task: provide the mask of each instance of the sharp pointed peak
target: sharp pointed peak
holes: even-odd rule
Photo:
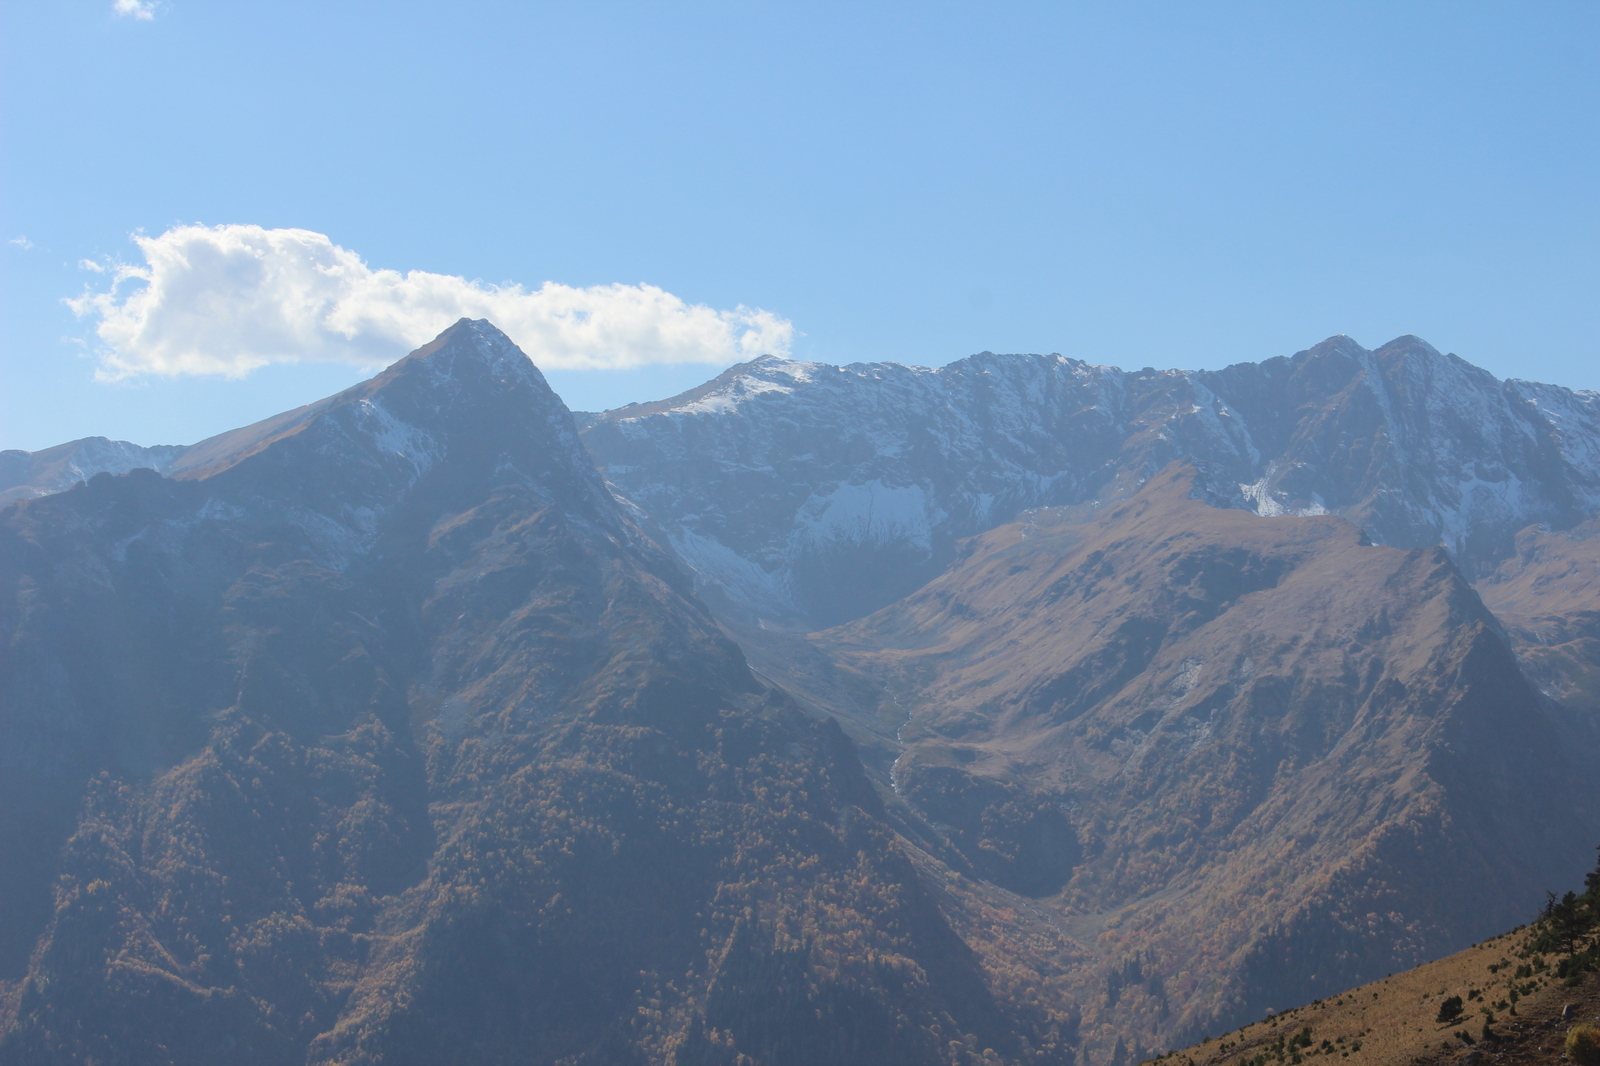
[[[487,320],[462,318],[428,342],[371,378],[337,394],[245,427],[221,434],[191,446],[171,468],[175,476],[202,478],[221,472],[278,441],[302,433],[317,422],[353,406],[382,407],[385,413],[378,418],[394,418],[417,427],[433,423],[459,408],[481,408],[492,397],[509,389],[522,390],[545,415],[567,414],[559,398],[549,388],[538,369],[504,332]]]
[[[442,352],[453,352],[462,349],[497,355],[503,354],[507,349],[523,354],[509,336],[487,319],[472,319],[463,317],[441,332],[432,340],[411,352],[396,364],[425,360]]]
[[[425,381],[427,389],[435,391],[448,387],[453,391],[469,381],[478,382],[473,388],[480,388],[493,382],[504,384],[517,382],[559,403],[540,370],[506,333],[487,320],[462,318],[425,344],[392,365],[380,374],[344,394],[353,397],[372,396],[389,390],[405,382]]]

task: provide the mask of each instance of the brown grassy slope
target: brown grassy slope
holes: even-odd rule
[[[848,679],[832,691],[871,689],[876,699],[855,702],[857,728],[899,740],[894,787],[963,850],[973,876],[1064,929],[1092,960],[1073,968],[1070,993],[1082,1009],[1086,1046],[1108,1053],[1117,1037],[1148,1047],[1416,964],[1527,917],[1546,886],[1570,882],[1582,868],[1594,820],[1587,779],[1577,771],[1487,611],[1442,551],[1375,548],[1338,518],[1265,518],[1192,500],[1189,476],[1170,468],[1128,501],[1090,516],[1042,512],[973,540],[960,563],[914,595],[859,622],[812,636]]]
[[[1163,1056],[1160,1061],[1185,1066],[1245,1066],[1263,1056],[1273,1065],[1295,1061],[1286,1044],[1309,1026],[1311,1045],[1299,1050],[1300,1061],[1310,1066],[1326,1062],[1352,1066],[1407,1066],[1414,1063],[1440,1064],[1464,1060],[1474,1050],[1498,1063],[1553,1063],[1561,1060],[1564,1036],[1569,1025],[1600,1020],[1600,980],[1590,973],[1575,987],[1551,976],[1551,959],[1522,957],[1529,934],[1520,931],[1500,936],[1447,957],[1256,1022],[1222,1036]],[[1437,1022],[1441,1002],[1454,995],[1463,998],[1464,1015],[1451,1023]],[[1483,1040],[1484,1010],[1493,1011],[1494,1039]],[[1525,963],[1538,970],[1527,978],[1515,976]],[[1514,986],[1521,996],[1512,1013],[1509,995]],[[1460,1031],[1473,1038],[1471,1045],[1456,1036]],[[1276,1049],[1281,1039],[1286,1047],[1281,1060]]]

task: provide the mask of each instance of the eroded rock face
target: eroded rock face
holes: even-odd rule
[[[1001,1002],[884,824],[882,807],[845,737],[756,682],[671,561],[625,516],[590,465],[567,412],[529,361],[488,323],[464,321],[372,381],[323,402],[188,449],[163,475],[137,470],[0,510],[0,980],[6,981],[0,1062],[727,1063],[746,1053],[772,1064],[823,1061],[840,1048],[874,1062],[947,1063],[952,1039],[1018,1059],[1025,1040],[1063,1062],[1058,1023],[1025,1005]]]
[[[612,484],[654,521],[710,588],[762,616],[818,627],[860,616],[916,589],[950,562],[956,540],[995,527],[1029,507],[1121,499],[1171,460],[1193,461],[1210,500],[1268,515],[1333,513],[1349,518],[1381,543],[1408,548],[1442,544],[1471,575],[1506,556],[1516,531],[1535,521],[1565,528],[1600,510],[1600,396],[1545,385],[1504,381],[1409,336],[1370,352],[1341,336],[1296,355],[1214,371],[1125,371],[1056,356],[977,355],[937,370],[882,363],[839,366],[760,358],[674,399],[585,416],[584,440]]]

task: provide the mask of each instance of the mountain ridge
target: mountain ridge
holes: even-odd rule
[[[523,354],[489,323],[463,320],[368,383],[158,458],[163,470],[108,471],[0,509],[0,989],[0,1062],[78,1061],[136,1048],[164,1062],[384,1062],[519,1061],[786,1066],[819,1061],[1115,1065],[1295,996],[1311,997],[1510,926],[1570,873],[1600,800],[1577,764],[1600,751],[1589,685],[1593,395],[1495,379],[1410,337],[1369,352],[1343,337],[1285,359],[1209,372],[1121,371],[1048,356],[976,356],[944,370],[758,358],[673,399],[574,417]],[[38,468],[60,481],[99,453],[66,447]]]
[[[880,363],[839,367],[769,358],[744,364],[680,398],[588,416],[582,436],[612,485],[647,514],[699,577],[712,602],[800,628],[831,625],[873,610],[921,585],[948,563],[956,541],[991,528],[1028,508],[1119,499],[1171,460],[1195,461],[1212,502],[1267,514],[1343,513],[1380,542],[1408,548],[1442,542],[1470,573],[1491,568],[1510,552],[1516,531],[1535,521],[1565,529],[1600,509],[1600,395],[1517,381],[1502,381],[1409,335],[1369,353],[1347,337],[1335,337],[1296,355],[1209,371],[1125,371],[1056,356],[972,356],[937,370]]]

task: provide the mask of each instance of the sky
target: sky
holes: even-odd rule
[[[883,360],[938,366],[977,351],[1050,352],[1126,367],[1205,368],[1286,355],[1343,332],[1369,347],[1410,332],[1499,374],[1600,390],[1600,3],[634,3],[247,3],[206,0],[0,0],[0,447],[34,449],[96,433],[144,444],[190,442],[352,385],[463,314],[499,321],[576,410],[670,396],[763,351],[834,363]]]

